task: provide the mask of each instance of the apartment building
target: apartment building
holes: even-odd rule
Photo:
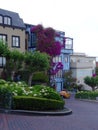
[[[18,13],[13,12],[6,10],[0,8],[0,40],[2,40],[5,44],[9,45],[8,46],[11,50],[13,49],[17,49],[22,52],[25,52],[25,25],[22,19],[20,18]],[[2,68],[6,61],[7,60],[3,57],[0,57],[0,69],[1,67],[0,71],[2,71]]]
[[[83,84],[84,82],[84,78],[87,76],[93,76],[95,74],[96,64],[96,57],[92,57],[88,56],[84,53],[72,53],[74,54],[70,55],[70,68],[72,71],[73,77],[76,78],[77,82]]]
[[[25,50],[25,29],[26,29],[25,25],[23,21],[20,17],[18,13],[12,12],[7,10],[1,9],[0,10],[0,40],[3,40],[5,44],[8,44],[9,48],[12,49],[17,49],[22,52],[26,51]]]

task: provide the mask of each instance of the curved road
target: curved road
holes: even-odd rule
[[[32,116],[8,114],[0,113],[0,130],[98,130],[98,103],[90,102],[75,100],[73,96],[72,95],[70,99],[66,99],[66,107],[72,109],[73,113],[71,115],[61,116]]]

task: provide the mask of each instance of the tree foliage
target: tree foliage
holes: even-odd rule
[[[68,71],[64,73],[64,82],[65,88],[71,88],[71,85],[73,88],[73,85],[76,81],[76,79],[72,77],[72,71]]]
[[[94,88],[98,86],[98,76],[92,77],[87,76],[84,78],[84,82],[88,85],[91,86],[93,91],[96,89]]]
[[[34,71],[35,72],[40,71],[44,71],[49,69],[49,56],[45,53],[41,53],[38,51],[37,51],[33,53],[29,52],[26,52],[25,55],[25,69],[29,71],[29,77],[28,84],[31,86],[32,79]]]
[[[33,53],[29,52],[26,52],[25,55],[25,65],[26,69],[27,69],[31,72],[40,71],[45,70],[49,68],[49,56],[45,53],[41,53],[38,51],[37,51]]]
[[[2,41],[0,41],[0,56],[7,57],[11,56],[10,55],[10,51],[7,45],[8,44],[6,44]]]
[[[40,50],[33,53],[30,52],[22,53],[16,50],[10,50],[6,44],[0,41],[0,56],[2,56],[6,58],[6,64],[4,68],[6,70],[7,74],[11,80],[12,74],[13,72],[16,73],[21,69],[25,69],[25,70],[29,71],[29,75],[28,80],[29,85],[31,85],[33,73],[37,71],[45,71],[49,70],[51,64],[50,63],[51,60],[50,56],[53,57],[60,54],[61,48],[61,47],[60,43],[55,41],[55,38],[56,34],[55,30],[51,28],[46,28],[46,29],[41,25],[36,26],[32,31],[31,29],[32,32],[36,33],[38,37],[37,42],[37,50]]]
[[[13,77],[13,75],[16,71],[17,72],[23,67],[24,57],[23,53],[22,53],[17,50],[14,50],[10,51],[10,58],[6,60],[6,65],[7,73],[12,75],[10,76]]]
[[[63,68],[63,67],[62,63],[58,63],[54,68],[53,57],[59,56],[61,54],[61,50],[63,46],[62,45],[59,41],[59,40],[56,39],[56,36],[60,36],[54,29],[50,27],[46,28],[45,28],[41,25],[40,24],[31,28],[31,32],[36,34],[37,40],[37,42],[36,49],[40,51],[40,52],[44,52],[51,56],[50,61],[50,66],[51,66],[49,71],[50,75],[55,75],[59,70]],[[59,68],[57,67],[60,66]],[[56,68],[55,70],[53,69]]]
[[[96,74],[98,77],[98,67],[96,67]]]

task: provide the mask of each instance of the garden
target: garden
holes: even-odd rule
[[[32,52],[27,51],[23,53],[18,51],[17,49],[12,49],[12,50],[2,41],[0,41],[0,57],[2,57],[2,60],[5,61],[2,68],[2,72],[0,76],[1,77],[0,82],[0,107],[3,108],[15,109],[30,110],[59,110],[64,108],[65,101],[64,103],[64,101],[58,92],[57,92],[52,88],[51,87],[49,83],[49,75],[57,73],[61,68],[62,70],[62,64],[58,62],[60,64],[60,68],[53,69],[54,66],[53,57],[60,55],[61,49],[63,47],[59,41],[55,41],[55,36],[57,35],[54,29],[50,28],[48,28],[44,29],[42,25],[37,25],[39,26],[35,26],[35,28],[31,28],[31,32],[36,34],[37,38],[36,45],[36,51]],[[44,76],[42,76],[42,73],[44,73]],[[42,78],[40,77],[44,77],[44,81]]]
[[[54,89],[47,86],[41,85],[35,85],[30,87],[24,82],[13,82],[7,81],[0,79],[0,107],[3,108],[7,109],[11,109],[18,110],[16,109],[23,110],[40,110],[38,111],[45,110],[60,110],[64,108],[65,102],[62,98],[59,93],[54,90]]]

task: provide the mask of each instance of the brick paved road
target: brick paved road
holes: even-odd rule
[[[34,116],[14,115],[1,113],[0,116],[0,130],[98,130],[98,103],[87,102],[76,100],[75,99],[71,97],[71,99],[68,99],[66,102],[66,106],[72,109],[73,113],[71,115],[63,116]]]

